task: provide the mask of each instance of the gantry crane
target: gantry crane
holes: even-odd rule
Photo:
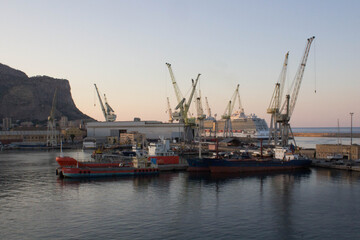
[[[236,99],[236,98],[239,94],[239,84],[238,84],[236,89],[233,94],[226,107],[223,116],[222,114],[222,119],[226,120],[225,121],[224,128],[224,137],[231,137],[233,134],[232,130],[231,117],[235,105]]]
[[[49,146],[53,147],[57,146],[57,142],[56,125],[55,119],[56,103],[57,89],[56,87],[54,94],[52,103],[52,107],[50,113],[50,114],[48,117],[47,136],[47,146]]]
[[[101,98],[100,94],[96,85],[97,84],[94,84],[99,100],[102,111],[106,122],[114,122],[116,119],[116,113],[115,115],[114,111],[108,103],[106,97],[106,96],[104,93],[105,107],[104,105]],[[106,105],[106,110],[105,108]]]
[[[276,83],[274,91],[271,99],[270,104],[267,110],[267,113],[271,114],[271,119],[269,131],[269,144],[273,144],[277,147],[279,139],[280,138],[279,134],[280,128],[279,124],[281,124],[276,120],[279,118],[280,110],[280,106],[282,99],[283,91],[286,78],[287,69],[289,52],[287,52],[285,56],[285,61],[284,59],[283,67],[281,72],[277,83]]]
[[[307,38],[307,43],[304,54],[301,61],[294,79],[293,88],[291,94],[287,94],[284,102],[281,108],[280,113],[277,118],[276,121],[280,123],[280,146],[284,147],[288,146],[289,134],[293,135],[289,122],[295,107],[298,96],[306,65],[311,45],[315,37]]]

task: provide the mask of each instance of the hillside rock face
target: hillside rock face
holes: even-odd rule
[[[55,118],[59,120],[61,116],[66,116],[70,120],[87,119],[91,119],[90,117],[82,113],[75,105],[71,95],[69,81],[64,79],[57,79],[45,76],[28,77],[25,73],[14,69],[0,63],[0,120],[5,117],[10,117],[14,120],[37,120],[42,121],[47,120],[51,110],[53,97],[57,87],[56,107]]]

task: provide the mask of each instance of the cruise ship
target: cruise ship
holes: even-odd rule
[[[254,114],[246,115],[243,110],[241,111],[237,111],[232,114],[231,117],[232,133],[233,137],[249,138],[262,139],[268,139],[269,135],[269,129],[265,119],[259,118]],[[215,136],[220,137],[224,135],[225,119],[215,121],[213,120],[205,120],[204,126],[205,130],[205,136]]]

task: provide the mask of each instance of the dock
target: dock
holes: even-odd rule
[[[360,164],[355,162],[352,162],[345,160],[341,162],[337,161],[327,161],[323,159],[313,159],[312,161],[312,165],[310,166],[316,167],[332,169],[344,170],[351,171],[355,171],[360,172]]]

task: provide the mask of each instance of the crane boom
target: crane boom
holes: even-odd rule
[[[206,105],[207,109],[208,117],[211,117],[211,109],[210,109],[207,97],[205,97]]]
[[[282,70],[280,74],[278,82],[276,83],[274,91],[271,99],[270,104],[267,110],[268,113],[278,113],[279,111],[280,106],[282,98],[283,91],[285,83],[287,70],[288,60],[289,52],[287,52],[285,56],[285,60],[284,61]]]
[[[106,120],[107,118],[107,114],[104,106],[99,92],[96,84],[94,84],[96,90],[99,100],[102,111],[105,118]]]
[[[173,121],[172,110],[170,106],[169,96],[168,98],[167,96],[167,105],[168,109],[167,110],[169,117],[169,122],[172,123]]]
[[[193,83],[193,87],[189,97],[188,101],[185,105],[184,110],[184,117],[188,115],[187,114],[189,110],[191,103],[193,97],[196,89],[196,86],[198,82],[199,78],[201,74],[199,73],[195,81],[195,83]]]
[[[231,118],[230,117],[233,111],[235,105],[236,99],[236,98],[239,94],[239,85],[238,83],[237,87],[228,103],[223,115],[222,116],[223,119]]]
[[[295,77],[295,83],[293,91],[291,95],[291,97],[289,107],[289,116],[290,118],[294,110],[298,96],[301,84],[303,78],[304,72],[308,57],[312,41],[313,41],[315,37],[314,36],[312,37],[307,39],[307,43],[304,54],[302,60]]]
[[[178,103],[178,104],[182,101],[183,97],[183,96],[179,88],[175,79],[175,77],[170,63],[166,63],[167,67],[168,67],[171,78],[175,93]]]

